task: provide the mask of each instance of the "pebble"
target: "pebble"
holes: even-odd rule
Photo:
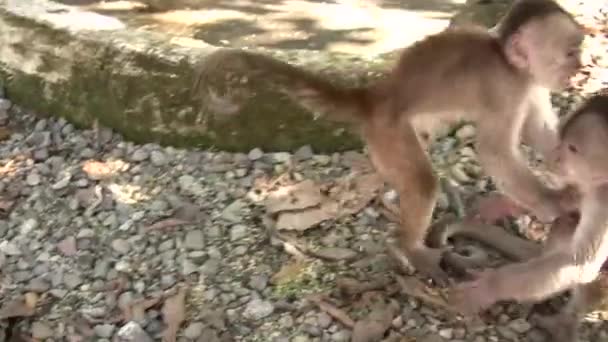
[[[50,338],[53,336],[53,331],[50,326],[46,323],[38,322],[39,321],[32,323],[32,327],[31,329],[32,333],[32,337],[36,339],[42,340]]]
[[[191,339],[195,339],[202,335],[203,331],[206,325],[200,322],[192,322],[185,328],[183,333],[185,337]]]
[[[247,319],[254,320],[258,320],[270,316],[274,311],[274,305],[270,302],[261,300],[256,298],[252,300],[247,304],[243,313],[243,317]]]
[[[150,155],[150,161],[151,161],[153,165],[158,166],[158,167],[166,165],[168,161],[164,153],[160,151],[154,150],[153,150]]]
[[[0,243],[0,252],[8,256],[19,256],[23,254],[19,247],[14,243],[5,240],[1,242]]]
[[[203,231],[198,229],[196,230],[192,230],[187,233],[184,240],[184,244],[187,249],[194,250],[200,250],[204,249],[205,245],[205,241]]]
[[[26,219],[21,225],[20,230],[22,235],[27,235],[39,227],[39,223],[36,219],[32,218],[29,219]]]
[[[73,290],[80,286],[83,282],[83,281],[82,277],[78,274],[74,273],[68,273],[64,275],[63,280],[64,283],[68,289]]]
[[[264,153],[263,152],[260,148],[253,148],[248,154],[248,156],[249,160],[254,161],[258,160],[263,157]]]
[[[314,153],[310,145],[306,145],[301,147],[294,153],[294,159],[297,161],[303,161],[311,159],[314,155]]]
[[[130,250],[130,244],[127,240],[121,239],[116,239],[112,241],[112,246],[113,250],[120,254],[127,254]]]
[[[116,337],[120,340],[117,342],[153,342],[153,340],[142,328],[137,322],[131,321],[121,327],[117,332]]]
[[[114,325],[110,324],[99,324],[94,327],[94,331],[97,336],[100,337],[105,338],[111,338],[116,328]]]
[[[30,186],[36,186],[40,184],[41,182],[41,178],[39,174],[37,173],[30,173],[26,178],[26,184]]]
[[[248,232],[248,230],[246,226],[241,224],[237,224],[230,229],[230,237],[231,241],[237,241],[247,236]]]
[[[149,152],[142,148],[138,148],[140,149],[135,150],[131,156],[131,160],[135,162],[142,162],[148,159],[149,157]]]

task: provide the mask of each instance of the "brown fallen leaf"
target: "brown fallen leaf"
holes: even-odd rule
[[[26,295],[28,294],[12,301],[8,302],[0,308],[0,320],[16,317],[29,317],[35,315],[35,309],[37,301],[37,295]]]
[[[76,254],[77,252],[77,246],[75,237],[71,236],[70,236],[61,241],[57,244],[57,248],[61,251],[60,252],[66,256],[72,256]]]
[[[93,160],[88,160],[83,163],[82,169],[87,175],[90,179],[95,180],[100,180],[108,178],[112,175],[112,169],[107,163]]]
[[[355,321],[343,310],[337,307],[323,299],[323,296],[319,295],[311,295],[306,298],[317,305],[319,309],[326,313],[347,327],[352,329],[355,325]]]
[[[181,220],[183,219],[172,218],[168,218],[160,221],[158,221],[144,228],[146,231],[157,230],[162,230],[171,228],[187,224],[192,223],[191,221]]]
[[[372,342],[381,340],[385,333],[390,327],[394,317],[399,312],[399,306],[396,301],[392,300],[388,304],[381,301],[377,302],[372,306],[371,311],[365,318],[356,322],[352,333],[351,342]]]
[[[453,309],[449,306],[447,302],[440,292],[432,289],[426,285],[421,281],[413,276],[407,277],[396,275],[397,282],[399,283],[402,292],[407,295],[418,299],[429,304],[435,305],[439,307],[453,311]]]
[[[163,342],[175,342],[178,330],[185,318],[185,298],[187,290],[185,286],[181,286],[177,293],[173,296],[166,298],[162,308],[163,320],[166,325],[166,327],[163,333]]]
[[[288,211],[299,210],[317,206],[321,203],[322,197],[320,187],[311,180],[306,180],[299,183],[290,185],[282,186],[270,192],[265,200],[264,204],[268,213],[276,213],[284,211]]]
[[[6,140],[9,139],[13,132],[12,131],[10,128],[3,126],[4,127],[0,127],[0,141]]]
[[[276,223],[276,228],[280,230],[290,230],[303,231],[313,227],[318,224],[324,221],[335,218],[338,210],[338,206],[337,203],[329,201],[325,201],[321,206],[295,212],[285,212],[280,214]]]
[[[288,283],[302,276],[308,266],[306,262],[299,260],[295,260],[297,261],[287,263],[283,265],[279,271],[272,276],[269,280],[271,284],[275,285],[279,285],[283,284]]]
[[[336,285],[341,292],[347,295],[352,296],[360,294],[365,292],[383,289],[388,286],[389,282],[389,278],[380,278],[365,282],[352,278],[343,277],[336,280]]]

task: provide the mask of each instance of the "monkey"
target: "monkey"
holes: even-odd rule
[[[548,187],[532,173],[518,147],[522,139],[531,139],[549,152],[555,139],[554,113],[551,107],[550,92],[564,89],[581,67],[580,53],[584,35],[580,24],[554,0],[518,0],[513,3],[493,33],[482,27],[453,28],[426,37],[403,49],[394,66],[381,78],[366,85],[349,87],[337,85],[319,75],[261,53],[232,49],[220,49],[206,56],[195,79],[195,87],[200,95],[212,97],[207,80],[219,69],[234,72],[234,68],[242,68],[251,77],[259,76],[303,106],[315,112],[324,111],[330,119],[354,123],[366,145],[370,159],[376,170],[399,195],[400,221],[396,234],[398,247],[404,257],[400,261],[411,266],[440,286],[448,285],[448,275],[440,265],[442,251],[426,245],[424,240],[431,222],[439,191],[439,183],[425,148],[441,129],[465,120],[477,125],[477,147],[480,164],[503,191],[542,220],[549,222],[562,213],[559,191]]]
[[[554,247],[525,262],[511,264],[495,269],[484,270],[477,274],[474,280],[459,284],[450,290],[450,303],[464,315],[473,314],[487,308],[498,301],[511,300],[522,302],[541,301],[560,292],[575,288],[582,291],[588,286],[592,288],[608,257],[608,213],[603,206],[608,200],[608,157],[603,149],[608,143],[608,91],[603,91],[592,96],[563,121],[559,128],[556,164],[559,176],[567,184],[576,188],[578,192],[578,219],[569,225],[575,226],[571,238],[554,239]],[[567,220],[572,214],[562,214],[557,221]]]

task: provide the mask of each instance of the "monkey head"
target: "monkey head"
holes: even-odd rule
[[[561,90],[569,86],[571,77],[575,75],[581,68],[581,50],[584,37],[584,32],[581,25],[568,13],[552,0],[519,0],[500,22],[497,28],[497,33],[505,55],[510,64],[531,79],[533,83],[555,91]]]
[[[606,148],[608,144],[608,90],[591,97],[584,103],[563,122],[560,131],[560,144],[558,148],[558,169],[568,182],[579,185],[583,189],[590,187],[595,187],[602,184],[608,184],[608,153]]]

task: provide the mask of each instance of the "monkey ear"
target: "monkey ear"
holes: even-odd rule
[[[506,41],[503,49],[506,56],[509,62],[518,69],[523,70],[528,70],[528,56],[527,51],[524,45],[524,41],[523,36],[520,32],[516,32],[511,35]]]

